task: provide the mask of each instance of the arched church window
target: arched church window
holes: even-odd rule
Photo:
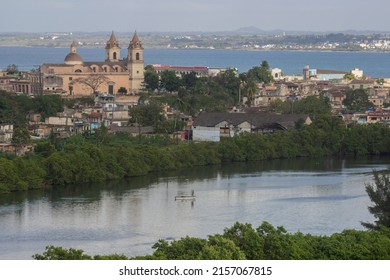
[[[74,71],[76,72],[74,73],[81,73],[83,71],[79,69],[78,69]]]

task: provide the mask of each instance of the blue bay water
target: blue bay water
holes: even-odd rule
[[[363,69],[366,76],[387,78],[385,77],[390,77],[390,53],[382,52],[320,52],[276,51],[256,51],[234,50],[186,50],[164,49],[144,49],[144,55],[145,65],[150,64],[159,64],[181,66],[201,66],[229,68],[237,68],[240,72],[244,72],[253,67],[260,65],[261,61],[266,60],[272,68],[281,68],[286,75],[300,75],[305,65],[309,65],[311,68],[350,71],[355,68]],[[44,63],[62,63],[66,55],[69,51],[69,48],[47,48],[25,47],[3,47],[0,47],[0,69],[4,69],[11,64],[16,64],[20,70],[27,70],[35,68]],[[103,48],[79,48],[78,51],[84,61],[103,61],[105,56]],[[124,48],[121,53],[122,58],[126,56],[126,51]]]

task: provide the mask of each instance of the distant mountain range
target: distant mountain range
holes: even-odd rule
[[[255,26],[249,26],[245,27],[242,27],[235,30],[217,31],[140,31],[139,34],[150,34],[154,35],[163,34],[187,34],[191,35],[200,34],[212,34],[219,35],[223,34],[228,35],[266,35],[270,36],[275,35],[288,35],[292,36],[299,35],[320,35],[336,33],[338,34],[355,35],[387,34],[390,34],[390,31],[368,30],[340,30],[318,31],[287,30],[279,29],[270,30],[266,30],[259,28]],[[40,34],[59,34],[62,36],[66,35],[79,34],[88,34],[92,36],[98,36],[102,35],[105,36],[111,33],[111,31],[77,31],[73,32],[0,32],[2,34],[11,35],[9,34],[17,35]],[[125,34],[129,33],[132,34],[132,32],[125,32],[115,31],[116,34]]]

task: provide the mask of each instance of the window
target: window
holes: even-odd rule
[[[117,53],[115,51],[113,54],[113,59],[115,59],[116,61],[117,57]]]
[[[79,69],[75,70],[75,73],[79,73],[83,72]]]
[[[138,53],[136,53],[136,60],[140,60],[140,54]]]
[[[69,77],[69,81],[72,81],[73,78],[71,77]]]

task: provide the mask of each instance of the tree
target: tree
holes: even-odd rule
[[[329,99],[322,94],[318,96],[309,96],[297,100],[293,99],[286,101],[276,100],[271,103],[269,107],[271,111],[284,114],[289,114],[293,113],[298,114],[309,114],[313,119],[319,115],[324,114],[331,114],[331,108],[330,104]]]
[[[245,83],[243,88],[243,92],[248,99],[249,107],[254,99],[259,90],[258,86],[254,80],[251,80],[246,83]]]
[[[157,103],[155,102],[151,102],[151,103],[143,105],[139,105],[130,109],[129,110],[129,114],[130,118],[129,122],[133,124],[137,124],[140,126],[152,126],[156,128],[158,124],[165,120],[161,106]]]
[[[369,101],[367,91],[362,89],[358,89],[354,90],[351,90],[347,91],[345,99],[343,101],[343,105],[345,105],[349,110],[356,111],[365,111],[369,108],[373,106],[373,103]]]
[[[218,74],[214,79],[221,87],[235,99],[238,100],[238,95],[240,84],[240,79],[237,74],[237,70],[235,69],[231,69],[231,68]]]
[[[92,256],[85,254],[83,250],[72,248],[67,249],[60,247],[51,246],[47,246],[45,252],[42,254],[36,254],[32,256],[35,260],[125,260],[129,259],[126,256],[117,254],[101,256],[99,255]]]
[[[180,78],[176,76],[175,72],[171,71],[163,71],[161,74],[161,87],[170,92],[177,91],[179,88],[181,83],[180,82]]]
[[[98,145],[104,142],[105,140],[108,136],[108,128],[102,123],[100,127],[101,128],[96,129],[95,132],[96,144]]]
[[[39,112],[41,114],[41,118],[43,121],[46,117],[53,116],[57,113],[62,112],[64,109],[64,101],[60,96],[56,95],[43,95],[36,97],[34,100],[35,111]]]
[[[94,74],[87,77],[79,78],[74,80],[74,83],[79,83],[88,87],[91,89],[93,94],[95,94],[100,86],[106,84],[110,81],[108,77],[104,75],[100,74]]]
[[[156,71],[153,67],[152,65],[148,65],[145,67],[144,76],[144,84],[146,89],[149,89],[153,91],[159,88],[159,77]]]
[[[374,205],[368,207],[370,213],[377,219],[374,224],[363,222],[362,221],[362,225],[370,229],[378,229],[381,227],[385,227],[390,228],[390,175],[374,171],[373,174],[374,180],[374,184],[366,184],[366,191],[369,197],[374,204]]]
[[[119,91],[117,92],[123,95],[127,94],[127,89],[125,87],[121,87],[117,90]]]
[[[382,87],[383,87],[384,83],[385,83],[385,79],[383,78],[378,79],[376,80],[376,84]]]
[[[30,135],[28,129],[25,127],[18,127],[14,129],[12,138],[12,142],[15,146],[15,154],[17,154],[18,150],[19,150],[25,145],[30,143],[31,141]]]
[[[15,74],[19,73],[18,66],[14,64],[9,64],[11,65],[8,65],[6,70],[7,74]]]
[[[272,77],[269,65],[267,61],[262,61],[261,65],[259,68],[258,66],[254,67],[249,70],[248,71],[246,75],[248,80],[253,80],[258,83],[263,83],[267,84],[273,81],[273,77]]]
[[[343,77],[343,79],[349,80],[353,80],[356,79],[355,75],[350,72],[346,73]]]
[[[182,82],[184,86],[188,89],[194,87],[198,80],[198,78],[196,72],[193,71],[187,74],[183,74],[182,77]]]

